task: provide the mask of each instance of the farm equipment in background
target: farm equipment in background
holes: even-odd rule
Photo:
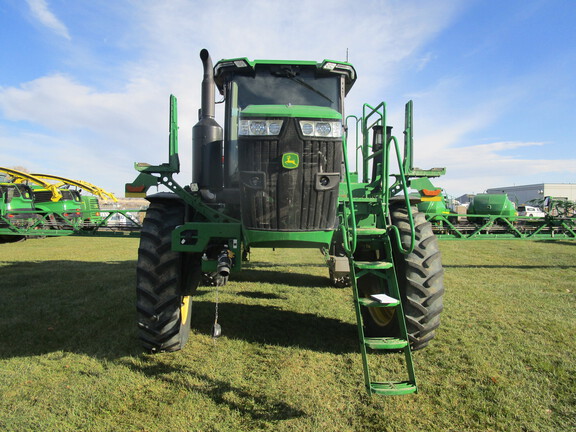
[[[495,223],[507,224],[515,221],[518,214],[517,210],[513,202],[509,200],[506,194],[490,194],[485,193],[481,194],[478,194],[473,197],[467,210],[467,216],[468,220],[474,223],[482,223],[489,219],[487,216],[497,216],[493,219]]]
[[[33,195],[31,189],[26,185],[16,184],[9,182],[0,182],[0,229],[12,226],[22,229],[26,229],[34,224],[36,218]],[[0,234],[0,243],[5,243],[18,241],[23,239],[23,236],[4,235]]]
[[[544,209],[549,216],[564,219],[572,218],[576,217],[576,202],[568,200],[566,197],[558,197],[548,196],[550,197],[545,197],[542,203]]]
[[[44,226],[57,230],[70,230],[81,226],[81,200],[80,195],[77,191],[64,189],[58,189],[62,197],[59,201],[51,201],[51,192],[42,186],[36,186],[32,185],[31,187],[34,198],[35,207],[39,214],[45,215],[47,222]]]
[[[447,206],[447,198],[444,196],[441,188],[436,188],[427,176],[413,180],[409,187],[418,191],[419,201],[417,205],[418,211],[427,216],[432,214],[435,215],[446,215],[450,214],[450,210]],[[441,226],[441,220],[436,224]]]
[[[555,240],[576,239],[576,219],[574,215],[574,204],[564,198],[547,197],[534,204],[543,206],[544,212],[539,210],[538,217],[526,211],[527,206],[518,206],[524,210],[519,214],[513,202],[504,194],[479,194],[474,196],[465,213],[461,213],[447,207],[440,201],[439,194],[436,201],[432,198],[428,198],[433,192],[442,190],[433,186],[429,179],[421,179],[412,182],[411,187],[419,191],[422,201],[418,206],[425,214],[427,220],[432,224],[433,230],[438,238],[454,240],[497,240],[502,239]],[[427,199],[438,204],[422,207]]]
[[[61,190],[58,185],[50,183],[34,175],[13,169],[4,168],[0,168],[0,170],[9,174],[12,178],[12,182],[16,184],[25,184],[31,189],[34,206],[34,211],[40,216],[39,221],[42,221],[43,226],[54,229],[60,229],[71,228],[78,225],[80,214],[80,199],[79,194],[66,190]]]
[[[43,174],[34,174],[32,175],[43,180],[50,180],[58,182],[54,185],[61,190],[69,189],[70,186],[76,187],[76,191],[72,191],[75,197],[80,199],[80,215],[82,222],[82,227],[86,229],[94,228],[99,226],[104,222],[105,218],[101,213],[101,211],[98,199],[99,198],[105,201],[110,200],[117,202],[117,198],[111,193],[88,182],[78,180],[74,180],[59,176]],[[84,190],[93,196],[80,194],[80,190]]]
[[[68,179],[60,176],[41,174],[31,174],[13,169],[0,167],[0,172],[5,173],[4,178],[7,182],[2,183],[2,199],[0,205],[0,242],[17,241],[26,238],[35,238],[49,236],[74,235],[129,235],[138,234],[141,227],[137,218],[131,215],[138,210],[109,209],[102,213],[98,199],[117,201],[114,195],[88,182]],[[118,217],[127,219],[128,223],[118,226],[110,222]],[[92,195],[83,195],[79,191],[87,191]]]
[[[70,195],[63,200],[63,194],[56,186],[25,172],[0,166],[0,172],[8,174],[10,184],[19,189],[26,191],[25,200],[27,204],[17,211],[11,210],[13,218],[9,219],[3,218],[4,223],[0,228],[0,235],[4,242],[11,241],[15,238],[19,240],[23,239],[30,235],[46,235],[46,231],[56,230],[60,227],[56,217],[73,224],[77,222],[63,215],[70,204],[74,206],[74,198]],[[46,209],[54,204],[60,212],[55,213],[51,210]],[[26,220],[25,224],[13,223],[15,219]]]
[[[338,281],[340,273],[347,273],[353,292],[366,389],[371,394],[403,394],[417,392],[411,350],[425,347],[434,336],[442,307],[443,285],[440,252],[429,222],[416,209],[407,191],[411,180],[443,174],[443,169],[419,170],[412,167],[412,103],[407,103],[403,154],[387,123],[385,104],[364,105],[362,117],[344,117],[344,98],[356,81],[356,71],[350,63],[326,60],[322,62],[233,59],[221,60],[214,67],[207,50],[200,51],[204,71],[199,121],[193,128],[191,182],[181,187],[172,176],[180,171],[176,97],[170,96],[169,161],[160,165],[134,164],[139,176],[126,186],[126,197],[144,196],[151,186],[164,185],[169,191],[146,196],[150,203],[142,228],[137,269],[137,302],[139,337],[149,352],[181,350],[189,336],[192,310],[191,297],[205,274],[216,285],[225,285],[231,272],[240,270],[250,248],[321,248],[326,255],[333,281]],[[404,380],[373,380],[368,363],[369,352],[398,351],[404,354],[408,377]],[[361,156],[361,169],[351,172],[347,158],[347,122],[355,122],[357,151]],[[215,86],[224,97],[224,129],[215,121]],[[390,173],[391,152],[395,152],[398,172]]]

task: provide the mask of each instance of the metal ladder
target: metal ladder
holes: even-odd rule
[[[396,241],[400,252],[405,254],[412,252],[415,242],[414,225],[410,211],[408,211],[412,234],[409,247],[403,248],[398,229],[390,222],[390,194],[404,191],[406,207],[410,208],[405,175],[405,167],[411,164],[411,142],[405,146],[403,161],[396,138],[392,136],[383,139],[381,130],[386,130],[386,112],[384,102],[374,108],[365,104],[362,118],[356,118],[356,140],[358,141],[358,125],[361,124],[362,146],[356,145],[356,151],[361,150],[363,162],[363,176],[362,183],[352,186],[350,171],[345,157],[346,185],[341,194],[343,199],[342,220],[343,245],[349,260],[351,280],[366,390],[369,394],[394,395],[417,393],[417,388],[411,351],[395,269],[392,241]],[[391,380],[373,379],[369,363],[370,356],[378,352],[404,352],[407,379]],[[366,337],[362,312],[363,307],[368,309],[373,308],[386,308],[393,312],[398,324],[398,334],[394,337]],[[361,297],[357,282],[367,277],[377,278],[379,287],[378,292],[386,297],[383,302],[370,297]],[[400,172],[394,185],[389,185],[389,153],[394,143]],[[368,143],[370,131],[375,125],[380,131],[380,141],[377,149]],[[407,124],[405,134],[411,140],[411,103],[409,114],[407,105]],[[380,253],[368,254],[371,260],[363,260],[363,251],[376,251]],[[373,162],[372,179],[368,175],[368,162],[371,158]],[[344,139],[344,152],[347,148],[346,139]],[[355,255],[361,258],[355,260]]]
[[[385,240],[385,246],[389,259],[374,261],[357,261],[350,257],[351,278],[358,333],[362,358],[365,383],[366,388],[369,394],[391,395],[399,395],[417,392],[417,388],[411,351],[400,294],[398,287],[390,242]],[[372,379],[368,358],[370,354],[379,352],[396,352],[401,350],[404,354],[408,379],[384,381]],[[361,306],[368,308],[388,308],[394,311],[394,318],[398,323],[399,333],[398,337],[366,337],[365,334]],[[384,300],[380,301],[370,297],[360,297],[358,286],[358,280],[371,274],[382,280],[381,285],[387,287]],[[365,233],[359,233],[359,242],[370,241],[371,235],[367,229]]]

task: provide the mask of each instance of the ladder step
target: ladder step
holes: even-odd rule
[[[355,261],[354,264],[356,268],[363,269],[371,269],[376,270],[389,269],[393,267],[393,265],[391,262],[383,261]]]
[[[370,392],[383,395],[401,395],[415,393],[417,392],[417,386],[413,383],[406,381],[399,382],[370,382]]]
[[[395,307],[399,305],[401,301],[397,300],[395,302],[389,303],[384,303],[368,298],[358,298],[358,302],[363,306],[368,307]]]
[[[356,231],[357,236],[379,236],[383,235],[387,233],[387,229],[383,228],[369,227],[371,228],[357,228]]]
[[[364,342],[366,346],[372,349],[390,349],[392,350],[401,349],[409,345],[408,344],[407,340],[390,337],[371,337],[369,338],[364,338]]]

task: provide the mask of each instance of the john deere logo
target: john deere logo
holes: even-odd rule
[[[287,169],[294,169],[298,167],[299,165],[299,155],[296,153],[284,153],[282,157],[282,166]]]

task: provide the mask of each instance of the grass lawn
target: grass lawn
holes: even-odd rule
[[[201,287],[195,297],[191,337],[185,349],[177,353],[150,355],[142,353],[136,336],[135,311],[135,273],[138,239],[52,238],[0,245],[0,431],[225,431],[563,431],[576,430],[576,242],[486,241],[441,241],[446,287],[442,324],[430,346],[414,354],[420,394],[385,398],[365,395],[350,289],[330,288],[322,257],[317,250],[253,250],[250,264],[217,293],[214,288]],[[378,355],[372,363],[390,379],[402,378],[402,361],[394,355]],[[217,295],[223,336],[215,341],[210,336]]]

